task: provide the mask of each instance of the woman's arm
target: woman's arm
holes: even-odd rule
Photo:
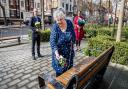
[[[60,55],[59,55],[57,46],[58,36],[56,25],[55,23],[52,28],[51,34],[50,37],[50,43],[52,50],[52,51],[56,56],[57,59],[61,58],[60,57]]]
[[[57,46],[57,30],[56,32],[57,28],[56,30],[56,24],[54,24],[51,31],[50,40],[50,44],[53,52],[55,52],[57,49],[58,51]]]

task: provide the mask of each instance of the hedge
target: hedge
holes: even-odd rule
[[[107,49],[113,45],[114,45],[115,49],[115,50],[112,56],[111,61],[117,63],[121,63],[119,64],[127,65],[128,67],[128,42],[115,42],[115,39],[114,39],[109,36],[98,36],[94,38],[90,38],[88,41],[88,48],[85,48],[84,51],[85,55],[92,56],[97,56]]]
[[[86,24],[84,27],[85,33],[86,31],[85,37],[90,37],[88,38],[94,37],[98,35],[104,35],[109,36],[116,37],[117,29],[117,25],[114,29],[114,26],[109,27],[105,26],[107,27],[101,25],[93,24]],[[124,40],[127,40],[128,38],[128,26],[124,26],[122,29],[122,31],[121,35]]]
[[[98,35],[105,35],[108,36],[106,35],[111,36],[111,33],[112,31],[108,29],[98,28],[100,29],[86,29],[88,28],[84,29],[86,33],[86,36],[90,37],[94,37]]]
[[[50,38],[50,36],[51,30],[49,29],[45,29],[47,30],[42,30],[41,33],[41,41],[44,42],[48,42]],[[28,32],[29,35],[30,40],[31,38],[31,31],[29,31],[29,34]]]

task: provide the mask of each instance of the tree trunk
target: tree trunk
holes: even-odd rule
[[[2,8],[4,19],[4,25],[7,26],[8,25],[7,22],[5,11],[5,8],[4,7],[1,3],[0,1],[0,7]]]
[[[108,13],[108,27],[110,27],[110,17],[109,19],[110,11],[110,0],[109,0],[109,4]]]
[[[121,33],[123,20],[124,8],[124,4],[125,0],[122,0],[120,11],[119,17],[118,30],[117,31],[116,42],[120,42],[121,40]]]
[[[99,11],[100,23],[101,24],[103,25],[102,20],[102,10],[101,12],[102,8],[102,0],[100,0],[100,4],[99,2],[100,6],[99,7]]]

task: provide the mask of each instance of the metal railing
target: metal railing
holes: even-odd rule
[[[22,38],[24,34],[25,35],[29,35],[28,34],[29,27],[22,25],[23,26],[15,25],[11,25],[9,26],[0,26],[0,38],[10,37],[14,36],[18,36]]]

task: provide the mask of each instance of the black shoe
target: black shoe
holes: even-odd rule
[[[43,55],[39,54],[38,57],[45,57]]]
[[[36,60],[35,56],[32,56],[32,59],[35,60]]]

